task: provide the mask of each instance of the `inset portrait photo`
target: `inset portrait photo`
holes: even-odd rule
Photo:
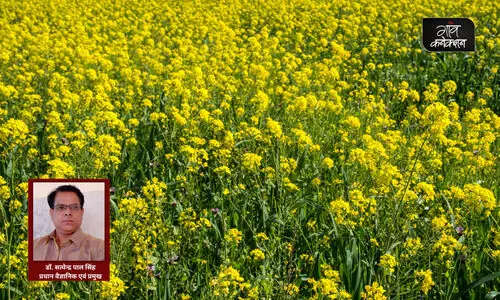
[[[29,180],[29,280],[106,280],[109,276],[109,181],[105,179],[77,179],[65,180],[57,179],[47,180]]]

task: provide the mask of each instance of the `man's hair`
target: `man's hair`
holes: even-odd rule
[[[82,209],[83,208],[84,202],[84,196],[82,192],[76,187],[72,185],[63,185],[58,187],[48,195],[47,199],[49,207],[54,210],[54,203],[57,192],[74,192],[78,197],[80,201],[80,205]]]

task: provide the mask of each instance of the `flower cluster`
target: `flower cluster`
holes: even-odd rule
[[[455,291],[448,283],[470,281],[498,268],[500,256],[498,186],[500,119],[498,76],[498,6],[495,1],[476,3],[448,0],[414,2],[325,0],[227,1],[118,0],[110,1],[1,1],[0,28],[0,262],[0,298],[63,298],[81,294],[81,285],[72,281],[59,290],[46,283],[26,281],[29,198],[27,178],[108,178],[114,187],[110,200],[110,256],[114,266],[111,284],[98,285],[101,298],[271,298],[350,298],[381,299],[398,297],[401,291],[406,298],[453,298]],[[421,34],[422,18],[435,11],[447,16],[463,10],[476,23],[476,50],[473,55],[455,56],[423,51],[416,37]],[[470,291],[477,298],[498,287],[490,280]],[[364,286],[353,285],[359,272]]]

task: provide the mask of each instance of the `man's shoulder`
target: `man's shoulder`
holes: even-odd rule
[[[85,233],[85,238],[89,243],[94,244],[104,244],[104,240]]]
[[[88,246],[91,253],[91,257],[90,260],[96,260],[100,261],[105,259],[105,244],[103,239],[100,239],[91,235],[87,234],[85,234],[85,243],[87,248]]]
[[[36,247],[39,245],[40,245],[44,244],[48,242],[50,238],[50,234],[46,235],[36,238],[33,242],[35,248]]]

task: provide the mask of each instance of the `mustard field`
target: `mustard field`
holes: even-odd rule
[[[499,82],[500,40],[499,1],[436,1],[332,1],[258,0],[224,1],[24,0],[0,1],[0,299],[490,299],[500,295],[500,116]],[[111,280],[107,282],[27,281],[28,250],[28,178],[109,178],[111,185]],[[430,53],[421,47],[423,17],[465,17],[475,21],[476,52]]]

